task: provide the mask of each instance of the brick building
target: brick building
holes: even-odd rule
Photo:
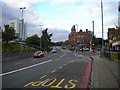
[[[120,51],[120,28],[114,29],[116,28],[108,28],[108,35],[109,45],[109,49],[115,51]]]
[[[74,49],[75,49],[75,46],[77,42],[77,35],[75,27],[75,24],[71,29],[71,34],[70,32],[68,39],[69,37],[68,43],[69,41],[69,48]]]
[[[69,48],[75,49],[79,49],[77,50],[84,48],[90,48],[90,43],[92,40],[92,34],[90,30],[89,32],[87,28],[86,31],[83,31],[81,28],[80,31],[76,32],[75,25],[71,28],[71,33],[69,35],[69,39],[68,39],[70,47],[69,45]]]

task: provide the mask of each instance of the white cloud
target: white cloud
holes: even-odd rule
[[[91,2],[101,2],[101,0],[56,0],[52,0],[52,2],[61,3],[69,3],[82,2],[86,2],[84,3]],[[102,0],[104,2],[118,2],[120,0]]]
[[[12,8],[19,8],[23,6],[24,5],[26,7],[28,7],[28,5],[26,1],[27,0],[22,1],[24,0],[3,0],[2,2],[6,4]]]
[[[30,23],[28,24],[32,24],[36,26],[42,24],[43,22],[43,20],[42,20],[40,15],[36,15],[35,13],[29,13],[31,12],[27,13],[26,13],[25,17],[25,21],[28,22]]]
[[[41,24],[45,24],[44,27],[45,28],[50,28],[50,32],[52,33],[52,32],[56,33],[53,35],[55,35],[52,39],[56,41],[61,39],[63,40],[67,39],[68,35],[68,31],[67,33],[60,31],[64,29],[70,31],[72,26],[72,25],[77,24],[79,25],[79,29],[83,29],[83,30],[87,29],[92,30],[92,20],[96,21],[95,22],[95,32],[96,36],[101,36],[100,31],[101,33],[101,21],[100,2],[101,0],[80,0],[51,0],[53,1],[45,0],[5,0],[1,2],[3,2],[8,5],[4,9],[3,14],[4,14],[3,18],[3,22],[5,23],[10,19],[16,18],[20,19],[21,17],[21,12],[19,8],[24,6],[27,7],[25,11],[24,12],[25,21],[29,22],[28,23],[28,35],[37,34],[37,31],[38,33],[40,29],[39,25]],[[108,27],[110,27],[114,26],[114,22],[116,25],[117,20],[117,16],[116,16],[113,14],[117,12],[117,4],[118,0],[103,0],[104,12],[104,19],[105,29],[106,31]],[[54,18],[46,17],[44,15],[44,11],[39,12],[35,12],[34,4],[38,3],[39,2],[47,2],[56,8],[60,11],[60,16],[55,16]],[[62,15],[61,14],[63,10],[67,13]],[[78,5],[78,3],[82,2],[82,4],[76,6],[76,1]],[[72,13],[71,11],[77,11],[76,13]],[[109,4],[111,3],[109,2],[115,2],[113,3]],[[60,30],[57,29],[60,28],[62,29]]]
[[[68,36],[70,32],[66,30],[62,29],[54,28],[48,28],[48,32],[51,33],[53,33],[53,35],[51,39],[53,40],[51,41],[56,41],[54,42],[61,41],[68,40]]]
[[[111,16],[107,18],[106,17],[105,23],[104,21],[105,26],[113,26],[118,25],[118,16]]]
[[[71,3],[83,1],[81,0],[54,0],[51,2],[60,3]]]

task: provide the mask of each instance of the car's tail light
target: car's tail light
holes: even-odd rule
[[[41,56],[41,54],[38,55]]]

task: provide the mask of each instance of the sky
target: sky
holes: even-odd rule
[[[0,16],[0,24],[3,29],[3,25],[8,24],[8,20],[13,19],[21,19],[22,17],[22,13],[20,7],[26,7],[23,14],[25,22],[27,22],[27,35],[28,37],[36,34],[39,36],[41,36],[41,32],[46,28],[48,28],[48,32],[51,33],[53,33],[53,35],[51,39],[55,42],[59,41],[63,41],[68,40],[68,35],[70,34],[72,26],[75,25],[76,25],[76,29],[78,32],[81,28],[84,32],[87,29],[92,31],[93,29],[92,25],[92,21],[94,21],[94,28],[95,32],[94,33],[97,38],[102,37],[102,33],[101,16],[101,0],[1,0],[0,3],[0,12],[2,13]],[[107,39],[107,34],[108,28],[112,28],[118,25],[118,4],[119,0],[102,0],[103,2],[103,13],[104,33],[104,39]],[[42,27],[39,25],[43,25]],[[77,27],[78,25],[78,29]]]

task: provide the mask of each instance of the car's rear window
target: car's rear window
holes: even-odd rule
[[[38,52],[35,52],[35,54],[39,54],[43,52],[40,51],[36,51]]]

